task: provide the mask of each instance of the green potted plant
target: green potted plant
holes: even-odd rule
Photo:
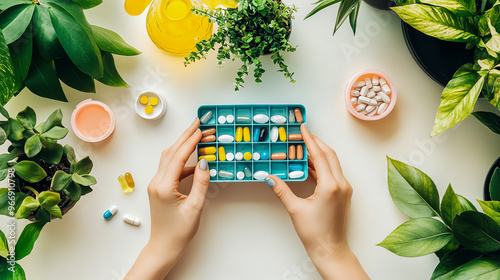
[[[209,39],[196,44],[197,51],[185,58],[185,65],[205,57],[208,52],[218,47],[217,57],[219,66],[223,66],[224,60],[239,58],[243,64],[240,68],[235,79],[235,91],[243,87],[244,79],[249,73],[250,68],[253,68],[253,75],[256,82],[260,83],[264,71],[260,57],[264,55],[270,54],[274,64],[278,65],[284,76],[294,83],[293,74],[288,69],[283,56],[283,52],[294,52],[295,48],[288,42],[291,31],[291,21],[296,10],[295,6],[287,6],[279,0],[241,0],[236,9],[194,10],[196,14],[207,16],[218,25],[218,31]]]
[[[385,239],[379,245],[398,255],[405,257],[416,257],[434,253],[439,257],[440,261],[433,273],[431,280],[456,279],[497,279],[500,274],[500,201],[478,201],[484,213],[479,212],[470,201],[454,192],[453,188],[449,185],[441,201],[435,184],[426,174],[415,168],[388,157],[388,181],[389,191],[393,201],[400,211],[407,215],[411,219],[397,228]]]
[[[333,34],[337,31],[347,18],[349,18],[350,25],[354,33],[356,32],[357,20],[358,15],[362,0],[320,0],[314,3],[314,5],[318,5],[314,9],[309,12],[304,19],[304,20],[309,18],[317,13],[322,10],[332,5],[340,2],[338,10],[335,24]]]
[[[499,68],[500,52],[500,36],[498,32],[500,28],[500,3],[489,0],[460,0],[442,1],[420,0],[401,0],[397,2],[402,6],[392,8],[401,18],[405,22],[424,34],[446,41],[465,43],[463,48],[474,49],[474,60],[464,65],[457,70],[446,86],[441,97],[441,102],[436,117],[431,136],[438,134],[460,122],[470,115],[479,96],[481,94],[494,106],[500,110],[500,72]]]
[[[0,72],[0,103],[4,105],[25,87],[37,95],[48,98],[63,101],[67,100],[60,83],[60,80],[70,87],[83,92],[95,92],[95,79],[106,85],[117,87],[128,87],[117,72],[112,54],[131,56],[141,53],[123,41],[121,37],[114,32],[101,27],[90,25],[85,17],[83,10],[102,4],[102,0],[2,0],[0,4],[0,61],[3,66]]]
[[[24,270],[17,262],[30,254],[33,248],[35,242],[38,238],[40,233],[45,223],[39,222],[35,223],[31,223],[25,226],[21,234],[15,244],[15,246],[10,245],[4,233],[0,229],[0,279],[5,280],[25,280],[26,278]]]
[[[7,120],[0,122],[0,144],[4,144],[7,140],[11,143],[6,154],[0,154],[0,180],[4,180],[9,177],[9,186],[13,181],[15,196],[15,202],[14,209],[10,208],[8,189],[0,189],[0,214],[14,216],[19,219],[26,218],[32,221],[49,222],[54,218],[60,218],[73,207],[80,197],[92,191],[91,185],[96,184],[96,179],[89,174],[94,165],[88,156],[77,162],[73,148],[68,145],[63,146],[57,142],[66,136],[68,131],[62,124],[62,114],[60,109],[55,111],[43,122],[36,125],[36,113],[29,107],[17,114],[16,118],[11,118],[6,110],[0,106],[0,112]]]

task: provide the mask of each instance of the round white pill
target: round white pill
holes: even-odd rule
[[[235,159],[238,161],[244,160],[243,159],[244,156],[242,152],[237,152],[235,155]]]
[[[245,177],[245,175],[243,171],[238,171],[236,176],[238,180],[243,180]]]
[[[220,116],[218,117],[218,121],[221,125],[222,124],[226,123],[226,117],[224,116]]]
[[[230,153],[226,153],[226,160],[229,161],[233,161],[235,157],[233,153],[229,152]]]
[[[261,155],[259,154],[261,153],[255,152],[253,154],[253,160],[257,161],[260,160]]]
[[[232,114],[226,116],[226,122],[228,123],[232,123],[236,120],[235,119],[234,115],[230,115]]]
[[[217,170],[215,169],[210,169],[209,173],[210,171],[210,177],[215,177],[217,174]]]

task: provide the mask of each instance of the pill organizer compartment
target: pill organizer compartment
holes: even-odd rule
[[[308,177],[307,166],[307,149],[303,141],[288,141],[288,134],[301,134],[300,129],[301,123],[297,123],[295,119],[291,123],[289,118],[290,112],[297,108],[300,109],[304,124],[307,120],[304,105],[273,104],[269,105],[260,104],[258,105],[217,105],[201,106],[198,110],[198,117],[200,118],[205,115],[208,111],[212,111],[212,117],[204,124],[200,125],[201,130],[212,128],[216,128],[216,141],[207,143],[198,143],[198,149],[206,147],[216,147],[216,161],[209,161],[209,168],[217,171],[217,175],[210,178],[212,182],[222,181],[227,182],[236,182],[261,181],[253,179],[253,174],[258,171],[264,171],[270,174],[274,174],[286,181],[303,181]],[[224,147],[226,155],[231,152],[234,155],[239,152],[244,154],[247,152],[252,154],[252,160],[237,160],[236,158],[231,161],[220,161],[219,147]],[[303,159],[298,161],[297,157],[293,160],[288,159],[289,145],[302,145],[303,149]],[[273,127],[283,127],[286,132],[286,138],[283,142],[278,138],[277,142],[271,142],[270,135]],[[241,142],[236,142],[236,132],[238,127],[244,128],[247,127],[250,133],[250,142],[245,142],[243,136]],[[304,174],[302,177],[293,179],[288,178],[288,173],[295,170],[288,169],[290,164],[296,169],[299,164]],[[258,127],[259,134],[263,127],[267,129],[267,134],[263,141],[256,141],[259,135],[254,135]],[[262,114],[268,116],[268,121],[264,123],[255,122],[253,117],[258,114]],[[226,122],[222,124],[217,120],[222,116],[226,117],[232,114],[235,118],[233,123]],[[222,135],[229,135],[234,137],[234,141],[226,143],[220,142],[217,139]],[[237,180],[237,173],[245,171],[246,166],[251,172],[251,176],[246,176],[241,180]],[[287,155],[286,159],[282,160],[272,160],[270,156],[274,153],[283,153]],[[272,122],[271,117],[277,115],[286,118],[285,123],[276,123]],[[262,159],[262,152],[267,152],[269,159]],[[254,153],[259,153],[259,159],[254,161]],[[228,178],[231,172],[233,178]],[[221,174],[220,171],[226,171]]]

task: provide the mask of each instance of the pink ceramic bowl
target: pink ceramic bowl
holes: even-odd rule
[[[86,99],[78,104],[72,114],[71,123],[74,133],[81,139],[87,142],[99,142],[109,137],[114,131],[116,123],[114,115],[109,106],[101,102],[90,99]]]
[[[346,107],[349,112],[354,116],[362,120],[371,121],[379,120],[383,118],[389,114],[393,109],[396,103],[397,99],[397,93],[396,88],[393,82],[388,75],[383,72],[379,70],[373,69],[368,69],[359,71],[352,75],[347,85],[345,92],[345,97]],[[379,75],[379,78],[384,78],[391,90],[391,92],[389,96],[391,99],[386,110],[379,115],[370,116],[364,115],[356,111],[355,106],[351,104],[351,90],[355,88],[353,88],[354,83],[359,81],[363,81],[367,77],[371,78],[375,75]]]

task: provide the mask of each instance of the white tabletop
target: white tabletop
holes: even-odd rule
[[[358,20],[358,30],[355,38],[347,23],[332,37],[337,6],[321,12],[306,21],[301,20],[312,9],[311,0],[299,0],[290,42],[298,47],[296,52],[284,56],[297,82],[291,85],[279,72],[268,57],[264,58],[265,73],[262,84],[255,84],[248,76],[244,89],[236,94],[233,90],[233,80],[240,63],[227,61],[223,69],[218,69],[214,51],[206,60],[199,61],[185,68],[181,58],[164,53],[151,42],[145,29],[145,13],[138,17],[127,16],[123,8],[123,1],[106,1],[100,6],[86,12],[89,22],[115,31],[143,53],[135,57],[115,57],[119,71],[132,88],[113,88],[98,84],[96,95],[81,93],[64,86],[69,102],[64,103],[41,98],[25,90],[7,105],[12,115],[28,106],[34,107],[40,121],[60,106],[64,115],[64,125],[70,129],[70,116],[76,104],[89,97],[107,103],[115,113],[117,120],[116,130],[110,139],[98,144],[83,143],[71,131],[62,142],[74,146],[79,158],[89,155],[94,163],[93,175],[99,180],[93,192],[82,198],[62,220],[56,220],[45,226],[31,254],[20,262],[30,280],[45,279],[101,280],[122,279],[149,238],[150,220],[147,186],[155,172],[161,151],[170,145],[193,120],[200,105],[210,104],[281,103],[302,103],[308,111],[308,128],[337,151],[346,176],[354,188],[351,216],[350,244],[372,279],[429,279],[438,260],[434,255],[412,259],[399,257],[376,245],[408,218],[398,211],[390,198],[387,185],[386,155],[414,165],[433,178],[442,196],[449,182],[461,194],[473,201],[482,197],[484,179],[491,164],[500,154],[499,138],[473,118],[433,139],[429,137],[443,88],[428,77],[413,60],[404,42],[400,21],[395,14],[376,10],[363,3]],[[212,183],[209,190],[208,201],[198,233],[167,279],[228,279],[235,280],[322,279],[314,270],[283,206],[265,183],[243,183],[221,184]],[[374,123],[357,120],[348,113],[344,104],[343,93],[347,80],[356,70],[375,67],[387,73],[396,83],[399,96],[395,110],[385,119]],[[169,109],[162,120],[146,121],[134,114],[133,102],[138,93],[145,89],[156,91],[166,97]],[[123,194],[116,177],[130,171],[136,180],[135,192]],[[309,181],[290,184],[294,191],[304,197],[313,192],[313,183]],[[142,225],[137,228],[124,223],[121,218],[125,213],[141,218]],[[117,216],[108,222],[102,218],[103,211],[115,204],[119,209]],[[480,100],[476,108],[482,110],[495,110],[484,100]],[[0,217],[0,229],[6,231],[6,217]],[[26,222],[20,221],[19,233]],[[189,163],[195,164],[194,154]]]

